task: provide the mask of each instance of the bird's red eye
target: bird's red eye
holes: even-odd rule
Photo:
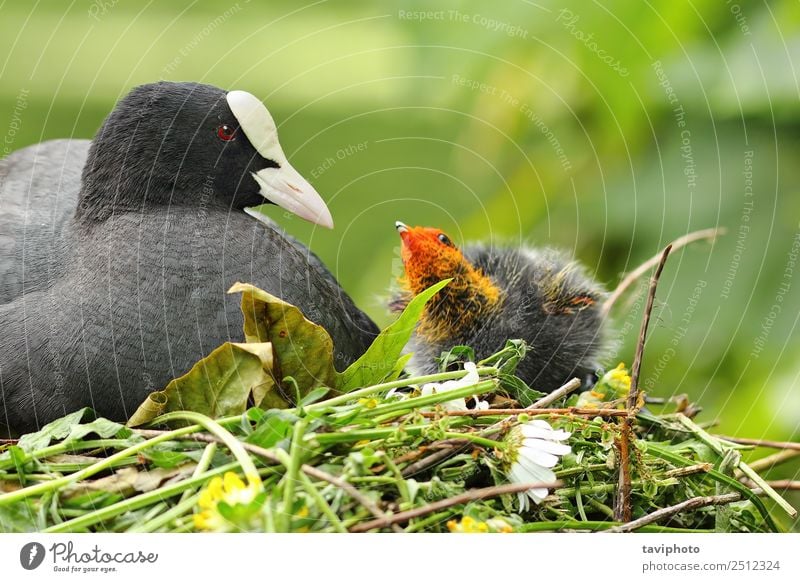
[[[228,125],[220,125],[217,130],[217,134],[218,138],[224,141],[229,141],[234,139],[236,135],[236,128]]]

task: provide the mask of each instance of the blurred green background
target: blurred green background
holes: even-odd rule
[[[643,386],[655,396],[688,393],[705,408],[700,420],[719,422],[719,433],[797,441],[800,434],[800,262],[800,70],[800,4],[794,1],[563,2],[514,0],[489,6],[487,2],[287,2],[210,1],[176,2],[38,0],[0,3],[0,110],[6,120],[2,154],[57,136],[90,138],[116,101],[135,85],[160,79],[200,81],[249,91],[264,99],[276,119],[287,155],[329,202],[337,226],[331,233],[271,212],[291,233],[310,243],[364,310],[381,323],[389,321],[383,302],[400,269],[394,220],[443,227],[458,241],[479,239],[558,246],[571,251],[609,287],[673,239],[692,230],[725,225],[729,233],[714,244],[701,243],[674,254],[664,273],[643,370]],[[614,325],[622,341],[615,360],[631,361],[643,303],[631,293],[616,307]],[[796,461],[770,473],[773,478],[798,478]]]

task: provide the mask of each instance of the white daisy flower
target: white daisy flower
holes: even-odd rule
[[[571,447],[563,442],[569,438],[571,433],[561,430],[554,430],[545,420],[532,420],[512,429],[506,439],[509,444],[509,459],[511,464],[506,474],[512,483],[529,483],[538,482],[547,483],[555,481],[556,477],[552,469],[559,461],[562,456],[571,453]],[[550,492],[545,488],[535,488],[517,494],[520,511],[527,511],[531,500],[538,505]]]
[[[422,386],[421,391],[422,396],[437,394],[477,384],[480,380],[476,364],[471,362],[465,362],[464,369],[468,372],[465,376],[456,380],[451,380],[440,383],[429,383]],[[463,397],[441,403],[441,406],[448,411],[464,411],[469,410],[466,399]],[[484,410],[489,408],[489,403],[479,399],[476,395],[469,398],[474,401],[473,410]]]

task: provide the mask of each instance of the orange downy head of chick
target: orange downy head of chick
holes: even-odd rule
[[[501,294],[494,282],[479,269],[473,266],[445,233],[439,229],[423,227],[412,227],[397,221],[396,227],[402,241],[401,255],[405,270],[405,276],[400,282],[411,294],[416,295],[438,282],[447,279],[453,280],[429,303],[424,320],[438,319],[438,324],[454,327],[467,324],[475,317],[498,304]]]

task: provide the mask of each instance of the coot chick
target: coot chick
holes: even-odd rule
[[[575,376],[583,380],[592,376],[600,366],[605,350],[603,323],[599,308],[605,293],[600,285],[587,276],[582,268],[555,250],[524,247],[496,247],[483,244],[469,244],[460,249],[439,229],[408,226],[398,221],[396,227],[402,241],[402,258],[406,274],[401,280],[402,288],[390,304],[393,310],[400,309],[414,296],[439,281],[450,278],[451,282],[430,301],[407,349],[414,354],[409,365],[416,374],[435,373],[437,366],[435,359],[458,344],[473,347],[478,359],[488,357],[502,348],[508,339],[523,339],[531,349],[517,369],[517,373],[531,388],[550,393]]]
[[[225,341],[242,341],[240,297],[225,294],[234,281],[248,281],[301,308],[308,318],[325,327],[334,341],[337,367],[342,368],[363,353],[378,330],[326,272],[319,269],[278,229],[251,219],[243,209],[268,200],[321,225],[332,226],[330,214],[322,199],[288,162],[278,142],[275,124],[263,104],[251,94],[192,83],[158,83],[135,88],[111,113],[92,142],[84,170],[77,208],[64,229],[63,270],[46,290],[28,293],[0,307],[0,386],[6,415],[0,420],[14,431],[28,431],[80,407],[90,406],[103,416],[123,421],[152,390],[159,389]]]

